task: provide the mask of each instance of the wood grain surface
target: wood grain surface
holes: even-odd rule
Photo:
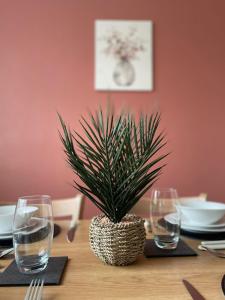
[[[219,300],[224,298],[220,284],[225,270],[225,260],[213,256],[207,253],[197,250],[198,240],[185,239],[188,244],[200,254],[195,257],[181,257],[147,258],[140,256],[136,263],[125,267],[119,267],[106,265],[99,260],[90,250],[88,238],[88,233],[89,221],[83,220],[79,225],[73,243],[66,242],[66,232],[69,225],[69,221],[61,221],[57,223],[62,227],[61,234],[54,239],[52,251],[52,256],[61,256],[68,255],[69,261],[62,282],[61,286],[48,286],[44,287],[43,300],[53,300],[89,299],[93,300],[110,299],[141,299],[164,300],[180,299],[183,300],[191,300],[191,297],[186,290],[182,282],[183,277],[191,282],[202,294],[206,300]],[[26,287],[0,287],[0,299],[15,300],[24,299]],[[10,259],[0,259],[0,271],[4,271],[4,267],[8,266],[11,261]]]

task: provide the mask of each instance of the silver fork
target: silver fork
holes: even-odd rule
[[[42,279],[37,279],[37,278],[32,280],[28,289],[27,290],[24,300],[40,300],[42,296],[43,287],[44,283],[44,280]]]

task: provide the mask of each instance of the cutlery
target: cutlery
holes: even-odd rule
[[[187,281],[188,280],[183,279],[183,283],[191,296],[193,300],[205,300],[205,299],[197,290],[192,284]]]
[[[144,225],[146,232],[148,233],[152,232],[151,225],[150,221],[149,220],[145,220]]]
[[[30,284],[30,285],[27,290],[24,300],[41,300],[42,294],[43,289],[44,281],[43,279],[33,279]]]
[[[80,216],[80,210],[75,210],[73,213],[69,228],[67,232],[67,240],[70,244],[74,239],[75,233],[77,229],[78,225],[78,221]],[[81,201],[83,199],[83,195],[79,194],[76,197],[75,201]]]
[[[198,248],[200,250],[207,251],[212,254],[216,256],[221,258],[225,258],[225,252],[221,252],[211,248],[201,245],[199,245]]]
[[[225,240],[219,240],[217,241],[202,241],[201,244],[204,248],[205,247],[213,249],[225,249]]]
[[[210,244],[208,245],[212,244],[214,245],[215,244],[225,244],[225,240],[215,240],[213,241],[203,241],[200,243],[205,244]]]
[[[0,252],[0,258],[1,258],[6,255],[13,251],[15,249],[13,248],[8,248],[10,249],[6,249]]]
[[[82,203],[83,195],[79,194],[76,197],[75,201],[78,201],[80,204],[80,209],[77,209],[72,212],[72,220],[71,220],[69,228],[67,232],[67,240],[68,242],[72,242],[74,239],[76,230],[78,226],[78,220],[79,220],[82,208]]]
[[[75,236],[75,232],[77,228],[78,224],[77,220],[74,217],[71,221],[67,234],[67,240],[68,242],[72,242],[73,241]]]
[[[225,294],[225,275],[224,275],[221,282],[221,285],[224,296]]]

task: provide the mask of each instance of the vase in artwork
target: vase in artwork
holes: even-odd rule
[[[119,86],[128,86],[132,85],[135,79],[135,71],[133,66],[131,62],[127,59],[123,59],[120,59],[118,63],[116,65],[113,74],[113,79],[115,83]]]

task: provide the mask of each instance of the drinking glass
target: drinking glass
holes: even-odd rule
[[[53,234],[53,223],[51,199],[50,196],[44,195],[36,195],[32,196],[19,197],[15,212],[13,226],[13,242],[15,254],[15,258],[19,271],[23,273],[30,274],[38,273],[46,268],[50,254]]]
[[[155,243],[159,248],[168,249],[175,249],[178,243],[180,234],[180,222],[181,222],[179,206],[177,201],[178,197],[176,189],[170,188],[166,189],[153,189],[152,192],[150,206],[150,215],[151,225]]]

